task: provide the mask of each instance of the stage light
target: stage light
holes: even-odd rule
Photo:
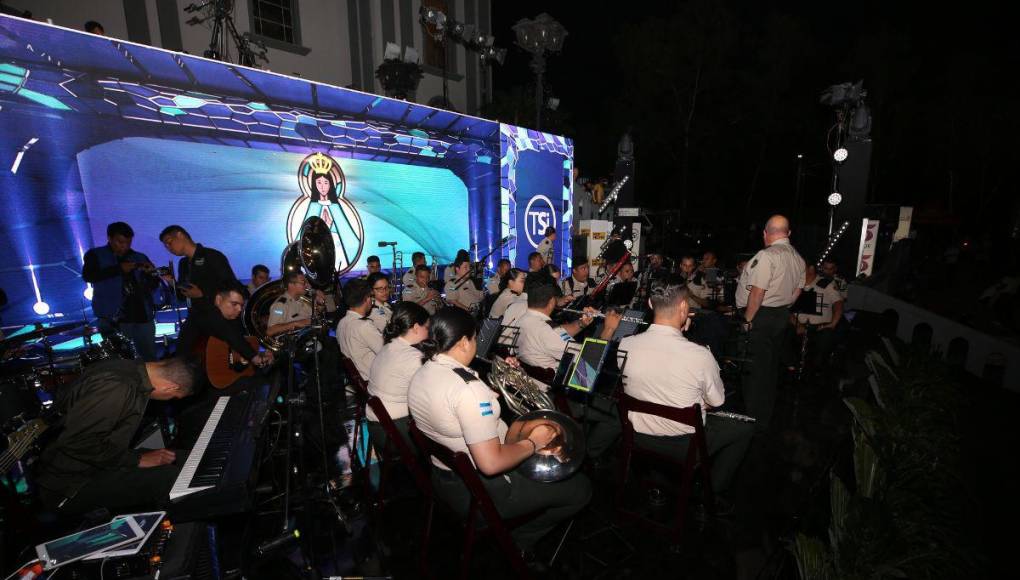
[[[94,293],[93,289],[91,285],[87,286],[83,293],[84,298],[87,300],[92,301]]]
[[[417,64],[419,60],[419,56],[418,51],[414,48],[410,46],[404,46],[404,54],[403,58],[405,62],[410,63]]]
[[[797,159],[803,159],[803,155],[801,154],[797,154]]]
[[[547,101],[547,108],[552,111],[556,111],[560,104],[560,99],[555,97],[550,97]]]
[[[24,144],[17,154],[11,168],[11,173],[16,174],[19,168],[25,153],[27,152],[29,148],[39,141],[39,137],[34,137]]]
[[[845,161],[848,157],[848,152],[846,148],[840,147],[834,152],[833,157],[836,162],[841,163]]]
[[[842,200],[842,196],[839,192],[834,192],[829,195],[827,200],[829,205],[834,207],[840,204]]]
[[[43,301],[38,301],[33,305],[33,309],[36,314],[42,316],[47,315],[50,311],[50,306]]]

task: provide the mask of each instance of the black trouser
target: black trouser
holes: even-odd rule
[[[576,419],[581,422],[586,434],[586,454],[593,459],[599,458],[609,449],[619,436],[621,432],[621,426],[616,406],[612,405],[605,409],[598,403],[599,399],[594,399],[593,403],[588,405],[570,400],[569,405],[571,412]]]
[[[776,397],[776,389],[784,334],[790,326],[788,309],[784,307],[761,307],[756,314],[751,327],[749,341],[749,368],[742,385],[742,394],[747,413],[756,419],[756,431],[763,432],[767,430],[773,413]]]
[[[84,513],[101,508],[105,508],[112,513],[125,513],[132,510],[145,511],[165,508],[169,503],[169,493],[187,457],[187,452],[179,450],[174,464],[147,468],[134,467],[113,469],[99,472],[83,486],[79,490],[72,498],[66,500],[63,494],[51,492],[43,487],[40,493],[40,497],[47,508],[60,513],[71,515]]]
[[[388,439],[388,434],[380,422],[369,419],[367,423],[371,443],[380,456],[385,452]],[[409,432],[409,416],[407,416],[392,420],[396,428],[400,433],[407,446],[414,450],[415,446],[411,439]],[[383,458],[390,459],[388,456]]]
[[[707,451],[711,459],[711,481],[713,490],[718,493],[726,492],[746,454],[754,433],[754,425],[750,423],[711,415],[706,418],[705,430]],[[674,436],[655,436],[638,433],[635,436],[635,446],[682,459],[687,457],[689,444],[692,438],[688,435]]]
[[[536,543],[559,523],[573,516],[586,506],[591,496],[590,481],[581,473],[576,473],[567,479],[556,483],[538,483],[511,470],[508,482],[502,474],[491,478],[478,474],[502,518],[512,518],[545,508],[542,514],[510,532],[515,541],[522,550],[530,550]],[[460,478],[455,473],[433,466],[432,473],[432,482],[437,495],[451,506],[463,518],[467,516],[470,500],[470,493]]]

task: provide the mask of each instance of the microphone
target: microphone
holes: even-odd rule
[[[394,242],[379,241],[378,243],[378,247],[394,246],[397,245],[397,242],[393,241]]]

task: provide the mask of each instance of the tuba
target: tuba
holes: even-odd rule
[[[501,394],[509,409],[520,416],[511,425],[506,436],[506,443],[511,444],[526,438],[534,428],[540,425],[547,425],[557,431],[557,436],[550,445],[551,453],[540,450],[519,465],[517,471],[530,479],[541,482],[555,482],[567,478],[578,470],[583,462],[586,447],[583,429],[574,419],[556,410],[550,397],[537,386],[534,380],[520,369],[510,365],[498,357],[492,357],[488,379],[490,388]]]
[[[328,289],[335,283],[335,246],[328,227],[320,218],[312,216],[303,223],[296,241],[286,247],[281,257],[281,271],[284,276],[289,272],[299,271],[304,274],[313,288]],[[258,339],[260,343],[268,349],[278,353],[283,348],[286,335],[269,337],[266,331],[271,306],[286,292],[286,284],[282,278],[259,287],[250,298],[245,306],[243,322],[248,333]],[[306,294],[300,298],[309,304],[314,311],[314,303],[311,297]]]

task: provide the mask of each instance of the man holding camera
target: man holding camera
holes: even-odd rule
[[[131,227],[123,222],[114,222],[107,227],[108,245],[90,249],[83,257],[82,279],[93,286],[92,309],[98,320],[98,326],[101,333],[120,332],[133,342],[139,358],[147,362],[156,360],[154,310],[152,294],[158,284],[155,268],[147,256],[131,248],[134,233]]]

